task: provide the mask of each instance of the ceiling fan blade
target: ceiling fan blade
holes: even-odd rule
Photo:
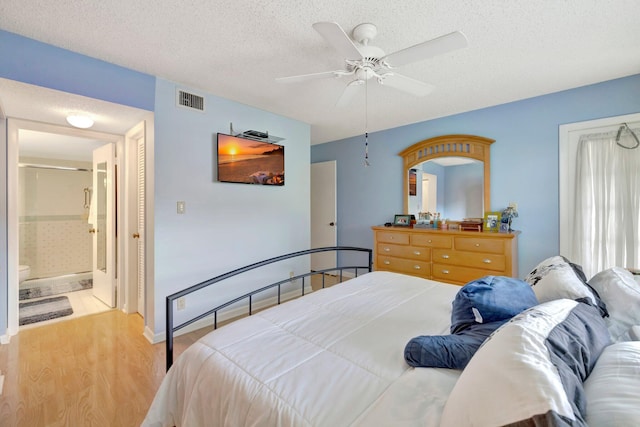
[[[354,96],[358,91],[359,87],[366,82],[362,80],[354,80],[348,84],[345,88],[341,96],[336,103],[336,107],[342,108],[346,106],[350,103]]]
[[[317,79],[330,78],[336,78],[346,74],[353,74],[346,71],[340,70],[335,70],[337,71],[332,71],[316,73],[300,75],[285,77],[276,78],[275,80],[282,83],[293,83],[300,82]]]
[[[342,54],[345,59],[356,60],[363,58],[362,54],[351,39],[337,23],[333,22],[318,22],[313,24],[313,28],[331,45]]]
[[[433,91],[435,87],[430,84],[410,78],[406,76],[394,73],[388,73],[382,81],[383,85],[420,97],[421,96],[425,96]]]
[[[414,62],[426,59],[455,50],[467,47],[468,45],[466,37],[463,33],[457,31],[401,50],[390,54],[380,59],[392,67],[396,67],[408,64]]]

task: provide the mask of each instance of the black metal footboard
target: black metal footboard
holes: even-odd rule
[[[174,333],[179,330],[197,321],[213,315],[214,330],[217,326],[217,316],[219,311],[244,299],[248,299],[248,314],[252,315],[252,308],[253,296],[270,289],[277,287],[277,304],[281,304],[281,286],[301,278],[301,295],[305,295],[305,278],[317,275],[323,275],[322,282],[324,288],[324,273],[338,273],[342,282],[343,270],[353,270],[357,277],[360,270],[372,271],[372,250],[367,248],[339,246],[336,247],[323,247],[295,252],[271,258],[245,266],[215,277],[170,295],[166,297],[166,367],[168,371],[173,362],[173,349]],[[270,284],[240,296],[192,318],[178,325],[173,325],[174,313],[174,301],[180,298],[214,284],[254,269],[285,260],[315,253],[330,251],[340,252],[344,251],[368,253],[367,265],[342,266],[321,270],[317,270],[287,278]]]

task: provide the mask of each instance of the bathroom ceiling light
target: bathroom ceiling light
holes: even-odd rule
[[[69,124],[77,128],[85,129],[90,127],[94,125],[94,120],[87,115],[77,114],[69,114],[66,119]]]

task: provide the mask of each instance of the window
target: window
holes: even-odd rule
[[[597,272],[615,265],[638,268],[640,264],[639,244],[640,240],[639,220],[640,216],[640,148],[629,150],[616,146],[616,135],[621,123],[626,122],[634,129],[640,129],[640,115],[634,115],[560,126],[560,253],[583,267],[588,278]],[[628,146],[629,137],[620,140]]]

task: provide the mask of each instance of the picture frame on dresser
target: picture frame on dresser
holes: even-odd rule
[[[394,226],[409,226],[411,222],[411,215],[397,214],[394,217],[393,227]]]
[[[496,211],[494,212],[485,212],[484,223],[484,231],[498,232],[500,229],[501,219],[501,212]]]

